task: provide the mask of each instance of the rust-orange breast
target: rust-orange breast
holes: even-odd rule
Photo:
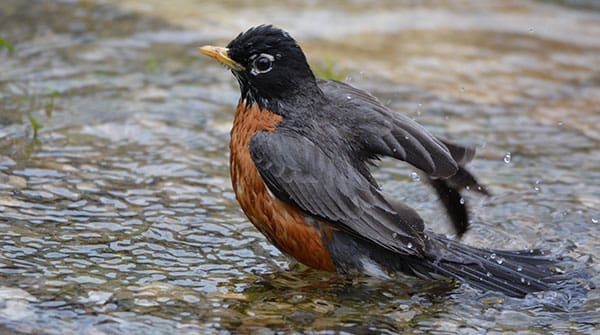
[[[230,151],[230,169],[233,187],[237,199],[243,211],[253,224],[283,252],[295,258],[302,263],[313,268],[331,271],[335,271],[331,258],[323,243],[320,232],[312,225],[306,222],[304,218],[308,216],[299,209],[276,198],[269,192],[252,159],[249,152],[249,142],[253,134],[258,131],[273,131],[281,120],[281,116],[260,108],[256,103],[248,106],[241,99],[237,109],[231,134]]]

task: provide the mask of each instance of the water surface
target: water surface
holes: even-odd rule
[[[46,334],[257,333],[387,333],[464,334],[503,333],[574,334],[599,332],[600,293],[597,289],[572,302],[548,297],[515,300],[444,284],[401,278],[386,281],[368,278],[345,278],[305,269],[284,257],[250,225],[233,197],[228,174],[228,134],[238,93],[234,78],[218,65],[196,53],[196,45],[223,44],[249,26],[270,21],[289,30],[299,40],[315,67],[333,61],[335,71],[348,71],[346,81],[372,92],[390,107],[416,119],[436,134],[479,146],[478,157],[470,167],[494,193],[489,199],[469,195],[474,227],[463,239],[469,244],[499,248],[541,247],[572,257],[575,263],[590,269],[593,283],[599,284],[597,255],[600,248],[600,9],[592,2],[572,1],[424,2],[419,5],[392,1],[372,2],[253,2],[206,3],[198,1],[59,1],[53,2],[5,0],[0,5],[0,34],[15,45],[15,53],[0,52],[0,333]],[[401,163],[385,159],[375,174],[387,192],[415,207],[435,231],[451,233],[433,194]],[[29,116],[42,126],[35,138]]]

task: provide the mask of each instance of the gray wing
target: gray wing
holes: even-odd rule
[[[249,146],[251,156],[260,174],[270,191],[281,200],[295,205],[304,211],[327,221],[350,234],[369,240],[389,250],[403,254],[419,255],[423,253],[424,244],[423,221],[415,211],[406,206],[393,206],[373,184],[350,164],[343,154],[336,155],[335,161],[309,139],[290,132],[277,131],[271,132],[259,132],[252,136]]]
[[[343,111],[344,118],[352,123],[353,127],[351,133],[355,136],[355,140],[362,145],[362,149],[366,155],[379,155],[388,156],[405,161],[421,170],[429,176],[437,178],[447,178],[455,174],[459,168],[459,164],[446,145],[413,120],[402,114],[393,112],[384,106],[374,97],[363,91],[341,82],[322,79],[318,81],[319,86],[328,98],[334,101]],[[472,154],[464,151],[464,157],[458,157],[462,160]]]
[[[490,194],[464,166],[474,158],[475,148],[461,145],[435,137],[413,120],[399,113],[394,113],[384,106],[374,97],[368,93],[341,82],[331,80],[319,79],[319,85],[328,97],[342,106],[345,117],[351,119],[354,126],[352,133],[358,130],[358,136],[355,140],[363,145],[362,150],[366,151],[365,156],[374,155],[390,156],[405,161],[423,171],[426,176],[424,180],[436,191],[459,237],[469,228],[469,220],[467,207],[460,191],[467,188],[485,195]]]

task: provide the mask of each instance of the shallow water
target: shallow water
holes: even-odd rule
[[[239,209],[230,186],[227,163],[228,133],[238,93],[233,77],[216,64],[196,53],[196,45],[221,44],[253,24],[272,22],[286,28],[298,39],[315,66],[333,60],[337,71],[348,70],[347,81],[374,93],[387,105],[418,120],[434,133],[480,146],[471,168],[494,192],[490,199],[469,195],[474,226],[464,239],[469,244],[499,248],[541,247],[569,256],[592,273],[591,281],[598,286],[600,235],[600,8],[592,1],[427,2],[419,5],[389,1],[374,5],[365,1],[273,5],[263,1],[210,3],[189,0],[157,1],[54,2],[3,0],[0,6],[0,34],[15,45],[15,52],[0,51],[0,333],[52,334],[249,333],[299,332],[318,333],[464,333],[592,333],[600,330],[600,291],[596,289],[571,304],[551,297],[514,300],[441,284],[403,278],[387,281],[368,278],[344,278],[305,269],[282,256],[248,222]],[[385,190],[416,208],[435,231],[450,232],[433,194],[418,182],[403,164],[385,159],[376,173]],[[43,126],[35,138],[29,116]]]

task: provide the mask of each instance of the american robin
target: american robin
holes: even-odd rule
[[[370,94],[343,82],[316,78],[298,44],[287,32],[269,25],[260,25],[240,34],[225,47],[204,46],[199,48],[200,52],[221,62],[229,68],[239,83],[241,94],[231,132],[230,153],[230,172],[236,197],[247,217],[279,250],[311,268],[341,273],[360,273],[385,277],[391,273],[401,272],[428,279],[452,278],[480,289],[498,291],[510,296],[521,297],[530,292],[552,289],[559,285],[555,270],[556,260],[539,250],[511,251],[491,250],[472,247],[426,230],[422,219],[416,211],[383,192],[369,170],[370,163],[382,156],[389,156],[409,163],[424,173],[440,195],[458,231],[466,230],[466,211],[458,191],[468,186],[482,193],[488,193],[463,166],[474,157],[475,150],[438,139],[410,118],[391,111]]]

